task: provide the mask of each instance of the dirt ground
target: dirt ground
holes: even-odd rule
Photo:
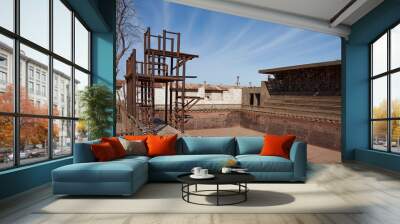
[[[186,130],[184,135],[197,136],[263,136],[264,133],[249,129],[244,128],[239,126],[235,126],[237,127],[223,128],[208,129],[190,130]],[[312,163],[340,163],[341,159],[341,155],[340,151],[338,151],[309,144],[307,148],[307,153],[308,161]]]

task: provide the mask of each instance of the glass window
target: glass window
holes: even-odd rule
[[[396,118],[400,118],[400,76],[400,72],[393,74],[391,76],[391,117]]]
[[[29,73],[29,79],[33,80],[34,78],[34,70],[32,66],[29,66],[28,75]]]
[[[373,80],[373,89],[372,93],[373,97],[372,102],[373,100],[373,111],[372,118],[376,119],[377,118],[386,118],[387,116],[387,77],[385,76]]]
[[[59,61],[54,59],[53,62],[53,80],[54,78],[53,87],[53,92],[56,94],[53,94],[53,115],[60,115],[64,117],[72,117],[72,91],[63,87],[66,83],[72,83],[72,76],[71,74],[72,70],[71,66],[69,66]],[[63,114],[60,108],[64,106],[66,108]],[[61,93],[61,105],[58,99],[59,95]],[[59,94],[57,90],[61,90]],[[64,99],[65,96],[68,99]]]
[[[80,96],[82,91],[88,86],[89,86],[89,75],[80,71],[76,69],[75,72],[75,117],[79,117],[81,113],[80,102]]]
[[[391,121],[391,151],[396,153],[400,153],[400,120],[395,120]]]
[[[70,120],[62,120],[58,119],[53,121],[53,156],[56,157],[64,156],[73,154],[72,153],[72,121]]]
[[[7,55],[3,54],[0,54],[0,68],[7,68],[8,62]]]
[[[39,45],[45,48],[48,48],[49,44],[49,0],[34,0],[36,1],[28,0],[20,0],[20,31],[22,36]]]
[[[42,86],[42,87],[41,91],[42,89],[41,93],[43,97],[44,96],[45,98],[46,94],[47,90],[46,92],[46,86]]]
[[[13,117],[9,116],[2,116],[0,114],[0,166],[0,170],[3,169],[7,168],[12,167],[14,163],[13,142]]]
[[[36,95],[40,95],[40,84],[36,84]],[[32,97],[33,97],[33,96],[32,95]]]
[[[372,48],[373,55],[372,56],[372,64],[373,76],[380,74],[387,71],[387,34],[384,34],[383,36],[379,38],[376,42],[373,43]]]
[[[6,37],[0,34],[0,112],[13,112],[14,102],[14,75],[12,67],[11,60],[13,57],[13,43],[12,39]]]
[[[398,25],[389,31],[388,31],[371,45],[371,68],[371,103],[372,107],[371,122],[371,147],[376,150],[386,151],[396,153],[400,153],[400,72],[394,70],[400,67],[400,45],[399,41],[400,25]],[[388,35],[390,34],[389,42],[391,43],[388,47]],[[389,61],[390,66],[387,65]]]
[[[34,94],[34,83],[31,81],[29,81],[28,84],[29,94]]]
[[[44,115],[48,114],[48,99],[47,88],[43,89],[39,83],[36,84],[36,91],[34,95],[30,95],[26,88],[26,75],[25,71],[27,61],[29,61],[29,65],[36,68],[37,73],[39,81],[40,82],[41,73],[40,70],[48,74],[48,56],[33,49],[22,44],[21,45],[21,55],[25,55],[21,59],[20,63],[21,69],[20,78],[21,82],[20,93],[20,107],[21,113],[30,114],[37,114]],[[39,100],[43,102],[35,105],[30,103],[30,99]],[[45,82],[46,86],[48,84]]]
[[[21,117],[20,120],[20,163],[23,164],[34,163],[40,161],[49,159],[48,146],[48,119],[40,118]]]
[[[80,120],[75,122],[75,142],[83,142],[88,140],[88,131],[86,123],[84,120]]]
[[[0,3],[0,26],[9,30],[12,31],[14,30],[14,22],[13,24],[14,16],[14,0],[1,0]]]
[[[79,20],[75,17],[75,63],[79,65],[84,68],[89,70],[89,33]]]
[[[372,124],[372,130],[373,136],[372,134],[373,145],[373,149],[379,150],[382,151],[387,151],[387,132],[387,121],[373,121]]]
[[[391,30],[391,69],[399,68],[400,66],[400,24]]]
[[[72,24],[72,12],[59,0],[53,0],[53,48],[54,52],[58,54],[67,59],[71,60],[71,56]]]
[[[4,113],[0,115],[0,170],[47,160],[53,158],[72,155],[74,139],[87,140],[86,127],[83,123],[77,127],[78,122],[74,116],[80,117],[79,94],[90,82],[90,33],[76,16],[74,11],[68,7],[68,1],[60,0],[0,0],[0,112]],[[16,76],[19,81],[19,99],[15,99],[15,82]],[[15,73],[15,55],[19,57],[19,74]],[[19,3],[19,19],[15,13],[15,2]],[[54,58],[55,53],[66,60],[59,61]],[[19,43],[19,51],[15,52],[14,42]],[[16,120],[20,127],[13,127]],[[74,136],[74,129],[80,131]],[[72,73],[77,73],[74,80]],[[73,41],[76,48],[71,47]],[[13,133],[15,128],[20,131]],[[73,103],[76,99],[76,109]],[[13,30],[20,30],[18,34]],[[15,35],[8,35],[11,31]],[[52,89],[49,88],[52,80]],[[52,98],[53,105],[49,104]],[[14,156],[21,159],[17,161]],[[53,48],[49,49],[52,42]],[[52,9],[52,17],[49,16]],[[14,21],[20,22],[14,25]],[[16,112],[14,108],[20,108]],[[19,145],[13,145],[16,141]],[[50,23],[54,27],[49,27]],[[73,59],[72,55],[77,55]],[[53,110],[49,110],[50,105]]]

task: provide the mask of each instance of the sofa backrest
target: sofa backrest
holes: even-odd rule
[[[235,155],[235,137],[181,137],[177,143],[177,154],[187,154],[191,155],[200,154],[220,154]]]
[[[96,160],[91,150],[91,145],[100,143],[100,140],[92,140],[94,141],[90,141],[79,143],[75,143],[74,148],[73,159],[73,163],[78,163],[95,162]]]
[[[251,154],[258,154],[260,153],[264,143],[264,137],[262,136],[253,136],[249,137],[245,136],[247,137],[236,137],[236,155]]]

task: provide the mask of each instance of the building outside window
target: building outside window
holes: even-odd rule
[[[36,84],[36,95],[39,96],[41,95],[40,86],[40,84]]]
[[[34,68],[31,66],[29,66],[29,72],[28,70],[29,78],[29,79],[33,80],[34,78]]]
[[[53,5],[47,0],[37,0],[33,1],[19,1],[19,13],[11,13],[12,17],[21,16],[13,19],[19,21],[15,30],[4,31],[0,28],[0,82],[14,87],[13,78],[13,69],[15,65],[19,65],[20,71],[17,75],[20,84],[19,89],[21,93],[18,99],[14,99],[14,88],[4,91],[0,91],[0,98],[7,98],[7,100],[0,100],[0,112],[8,112],[0,114],[0,122],[4,131],[0,133],[0,159],[0,170],[6,169],[71,155],[74,141],[87,139],[85,130],[81,127],[77,128],[77,121],[80,115],[70,106],[79,103],[79,93],[84,87],[89,85],[90,69],[90,32],[82,22],[76,17],[74,12],[61,0],[52,0]],[[19,59],[18,63],[6,59],[14,58],[16,53]],[[62,94],[62,104],[57,106],[57,99]],[[53,53],[63,58],[62,62],[54,58]],[[50,80],[53,79],[53,89],[49,92]],[[13,111],[14,105],[21,109],[18,113]],[[76,85],[76,90],[66,87]],[[18,133],[14,134],[14,128],[19,129]],[[58,85],[60,80],[64,81],[62,86]],[[17,34],[10,36],[9,31]],[[33,132],[40,133],[32,137]],[[55,105],[50,105],[52,98]],[[48,27],[53,24],[52,30]],[[75,60],[71,59],[74,54]],[[43,12],[37,15],[38,11]],[[49,110],[50,106],[54,110]]]
[[[40,81],[40,78],[41,74],[39,69],[36,69],[36,80],[39,81]]]
[[[371,92],[371,149],[395,153],[400,153],[400,67],[400,24],[388,30],[370,45],[371,57],[371,76],[370,80]]]
[[[46,74],[44,73],[43,72],[41,76],[42,80],[41,78],[42,82],[42,83],[46,83]]]
[[[7,61],[7,56],[2,54],[0,54],[0,91],[5,91],[7,86],[7,66],[8,62]]]
[[[45,97],[46,95],[46,86],[43,86],[42,84],[42,88],[41,91],[42,89],[41,93],[43,93],[41,95]]]
[[[29,81],[28,84],[28,88],[29,94],[34,94],[34,83],[31,81]]]

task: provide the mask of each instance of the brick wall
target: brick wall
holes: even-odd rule
[[[191,112],[187,114],[193,116],[193,118],[188,121],[189,122],[185,124],[185,128],[186,130],[197,129],[218,128],[227,127],[231,127],[240,125],[240,114],[238,111],[235,110],[231,111],[225,111],[203,112]]]
[[[273,134],[283,134],[290,133],[296,135],[299,139],[307,142],[311,144],[336,150],[340,150],[341,136],[340,122],[334,122],[327,120],[285,116],[271,114],[262,112],[245,110],[231,110],[233,111],[207,112],[194,112],[188,113],[194,117],[185,125],[185,130],[198,129],[232,127],[237,125],[262,132]]]

